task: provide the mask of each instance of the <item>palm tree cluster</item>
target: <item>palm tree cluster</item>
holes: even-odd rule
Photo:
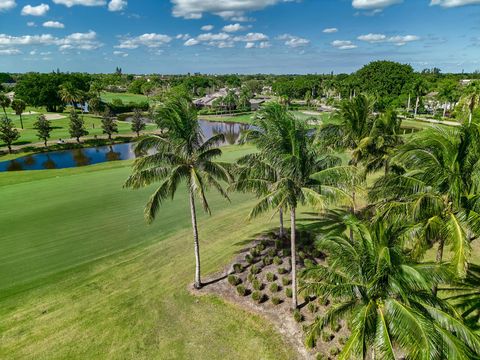
[[[157,183],[157,188],[146,205],[145,215],[149,222],[156,217],[164,201],[174,196],[182,182],[186,185],[192,222],[195,265],[194,287],[201,288],[199,238],[196,210],[197,198],[207,213],[211,211],[206,195],[207,188],[213,188],[228,200],[228,190],[254,193],[258,199],[248,217],[254,218],[267,212],[279,215],[280,225],[278,235],[280,241],[291,241],[292,309],[298,308],[297,287],[304,296],[330,300],[333,305],[309,326],[307,344],[313,346],[325,327],[343,320],[352,332],[339,357],[343,359],[371,357],[375,359],[470,359],[480,356],[480,339],[477,332],[480,315],[479,268],[470,263],[471,242],[479,235],[480,127],[475,121],[460,128],[432,128],[407,137],[400,134],[401,121],[393,111],[375,115],[373,99],[363,94],[344,101],[330,124],[323,126],[316,135],[306,123],[294,117],[285,105],[268,103],[258,114],[249,130],[242,135],[242,141],[254,144],[258,150],[241,158],[233,165],[217,161],[223,152],[217,146],[224,140],[221,134],[206,140],[199,126],[196,110],[190,99],[180,96],[167,99],[157,113],[157,123],[162,132],[140,138],[136,148],[138,156],[125,186],[135,189]],[[301,270],[297,279],[297,216],[302,205],[312,209],[319,217],[312,228],[317,239],[314,246],[326,256],[326,262],[311,263]],[[290,237],[286,235],[282,218],[287,211],[290,216]],[[347,163],[339,154],[343,152],[351,159]],[[376,181],[366,181],[372,172]],[[360,199],[358,194],[368,194]]]

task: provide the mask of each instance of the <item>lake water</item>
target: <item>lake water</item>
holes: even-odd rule
[[[134,143],[124,143],[90,148],[76,149],[39,153],[18,158],[14,160],[0,162],[0,172],[11,171],[57,169],[68,168],[84,166],[112,161],[133,159],[135,156],[133,149]],[[225,135],[225,141],[223,145],[233,145],[237,143],[242,132],[248,129],[249,125],[234,123],[212,122],[200,120],[200,124],[205,137],[208,138],[214,135],[221,133]]]

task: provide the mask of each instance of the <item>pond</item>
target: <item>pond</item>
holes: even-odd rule
[[[33,154],[8,161],[0,162],[0,172],[11,171],[34,170],[59,169],[77,167],[90,165],[112,161],[133,159],[135,156],[133,149],[135,143],[123,143],[89,148],[75,149]],[[199,120],[204,136],[208,138],[214,135],[221,133],[225,135],[225,141],[222,145],[232,145],[237,144],[242,131],[248,130],[249,125],[236,123],[211,122],[202,120]]]

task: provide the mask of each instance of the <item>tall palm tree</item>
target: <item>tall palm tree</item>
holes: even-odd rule
[[[238,177],[234,186],[238,190],[255,192],[261,197],[248,216],[252,218],[272,209],[278,211],[282,209],[290,211],[291,231],[292,297],[292,308],[298,307],[297,296],[296,241],[296,211],[299,205],[310,205],[317,209],[324,209],[329,202],[337,200],[350,204],[351,199],[346,188],[352,181],[352,168],[348,166],[341,166],[341,160],[332,156],[321,156],[314,144],[314,139],[309,135],[307,125],[288,113],[273,122],[271,117],[266,117],[258,121],[264,123],[262,127],[267,128],[270,138],[260,148],[262,153],[249,157],[254,161],[254,165],[250,171],[246,171]],[[273,105],[271,111],[282,111],[277,105]],[[264,138],[266,134],[258,134],[257,139]]]
[[[377,181],[370,192],[370,199],[377,203],[380,214],[392,218],[403,218],[407,221],[411,220],[417,224],[414,240],[410,245],[420,255],[434,243],[438,243],[437,262],[443,262],[444,245],[449,245],[454,255],[451,261],[460,277],[465,276],[471,247],[470,243],[480,232],[480,205],[478,193],[480,188],[480,130],[477,124],[455,128],[445,128],[437,127],[417,133],[408,143],[401,147],[392,160],[405,170],[387,175]]]
[[[11,102],[10,99],[10,98],[3,94],[0,94],[0,106],[3,110],[3,111],[6,118],[8,116],[5,109],[9,107]]]
[[[162,134],[148,136],[140,140],[136,146],[136,154],[150,154],[138,158],[133,164],[133,173],[126,182],[124,186],[136,189],[155,183],[160,183],[145,207],[145,216],[148,222],[153,222],[164,200],[174,197],[180,183],[185,182],[187,186],[189,196],[194,242],[194,248],[196,264],[194,282],[194,286],[198,289],[202,287],[200,271],[200,255],[195,198],[199,199],[205,211],[210,214],[210,208],[206,195],[207,188],[212,187],[228,200],[228,196],[222,186],[222,181],[231,182],[230,175],[223,164],[213,161],[223,153],[216,145],[224,140],[221,134],[212,137],[205,141],[198,121],[195,107],[189,99],[179,97],[168,99],[158,112],[158,125],[163,130]]]
[[[480,81],[474,81],[469,84],[465,89],[464,93],[460,101],[465,104],[468,109],[469,119],[469,124],[472,124],[473,114],[475,109],[480,103]]]
[[[459,97],[458,82],[454,80],[445,80],[440,83],[438,94],[438,98],[444,102],[443,109],[443,117],[447,116],[446,115],[448,106],[452,104],[457,101]]]
[[[26,104],[23,100],[19,99],[14,99],[11,103],[11,107],[20,118],[20,122],[22,130],[24,128],[23,123],[22,115],[26,108]]]
[[[82,92],[75,87],[72,83],[65,83],[60,86],[59,94],[62,101],[75,107],[75,104],[82,100],[83,96]]]
[[[476,333],[465,324],[462,319],[449,304],[431,293],[431,288],[450,279],[451,275],[447,266],[429,263],[417,263],[401,246],[401,239],[404,235],[404,228],[379,222],[372,225],[368,222],[363,223],[349,213],[339,217],[340,227],[331,231],[317,241],[317,249],[327,254],[327,264],[316,265],[306,269],[302,275],[301,290],[306,294],[330,299],[333,303],[324,316],[316,319],[310,328],[307,342],[313,345],[324,328],[344,320],[351,324],[351,333],[338,359],[365,358],[392,360],[401,358],[416,359],[470,359],[480,355],[480,339]],[[350,228],[354,234],[353,240],[345,233],[345,228]]]
[[[412,90],[416,98],[414,114],[415,118],[417,116],[421,98],[427,94],[428,88],[427,90],[427,85],[423,79],[422,78],[418,78],[413,84]]]

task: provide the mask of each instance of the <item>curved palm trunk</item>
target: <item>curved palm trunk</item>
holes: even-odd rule
[[[279,211],[279,221],[280,225],[279,232],[279,238],[282,239],[284,238],[284,229],[283,212],[283,208],[280,208]]]
[[[436,257],[436,263],[438,264],[442,263],[443,259],[444,249],[445,244],[445,240],[444,239],[440,239],[438,246]],[[438,290],[437,286],[434,286],[432,290],[433,295],[437,295]]]
[[[409,92],[407,107],[407,112],[411,111],[410,110],[411,104],[411,95]]]
[[[196,262],[195,271],[194,287],[199,290],[202,286],[201,282],[200,269],[200,254],[199,245],[198,232],[196,215],[195,202],[194,195],[192,190],[190,190],[190,200],[191,218],[193,231],[194,241],[194,249]]]
[[[416,117],[418,113],[418,109],[420,100],[420,98],[418,95],[416,99],[415,109],[414,116]]]
[[[21,129],[24,129],[22,115],[21,113],[20,116]]]
[[[291,256],[292,278],[292,309],[296,309],[298,305],[297,296],[297,285],[296,262],[296,210],[294,207],[291,211]]]
[[[443,117],[445,118],[446,116],[448,103],[446,102],[445,102],[443,110]]]

